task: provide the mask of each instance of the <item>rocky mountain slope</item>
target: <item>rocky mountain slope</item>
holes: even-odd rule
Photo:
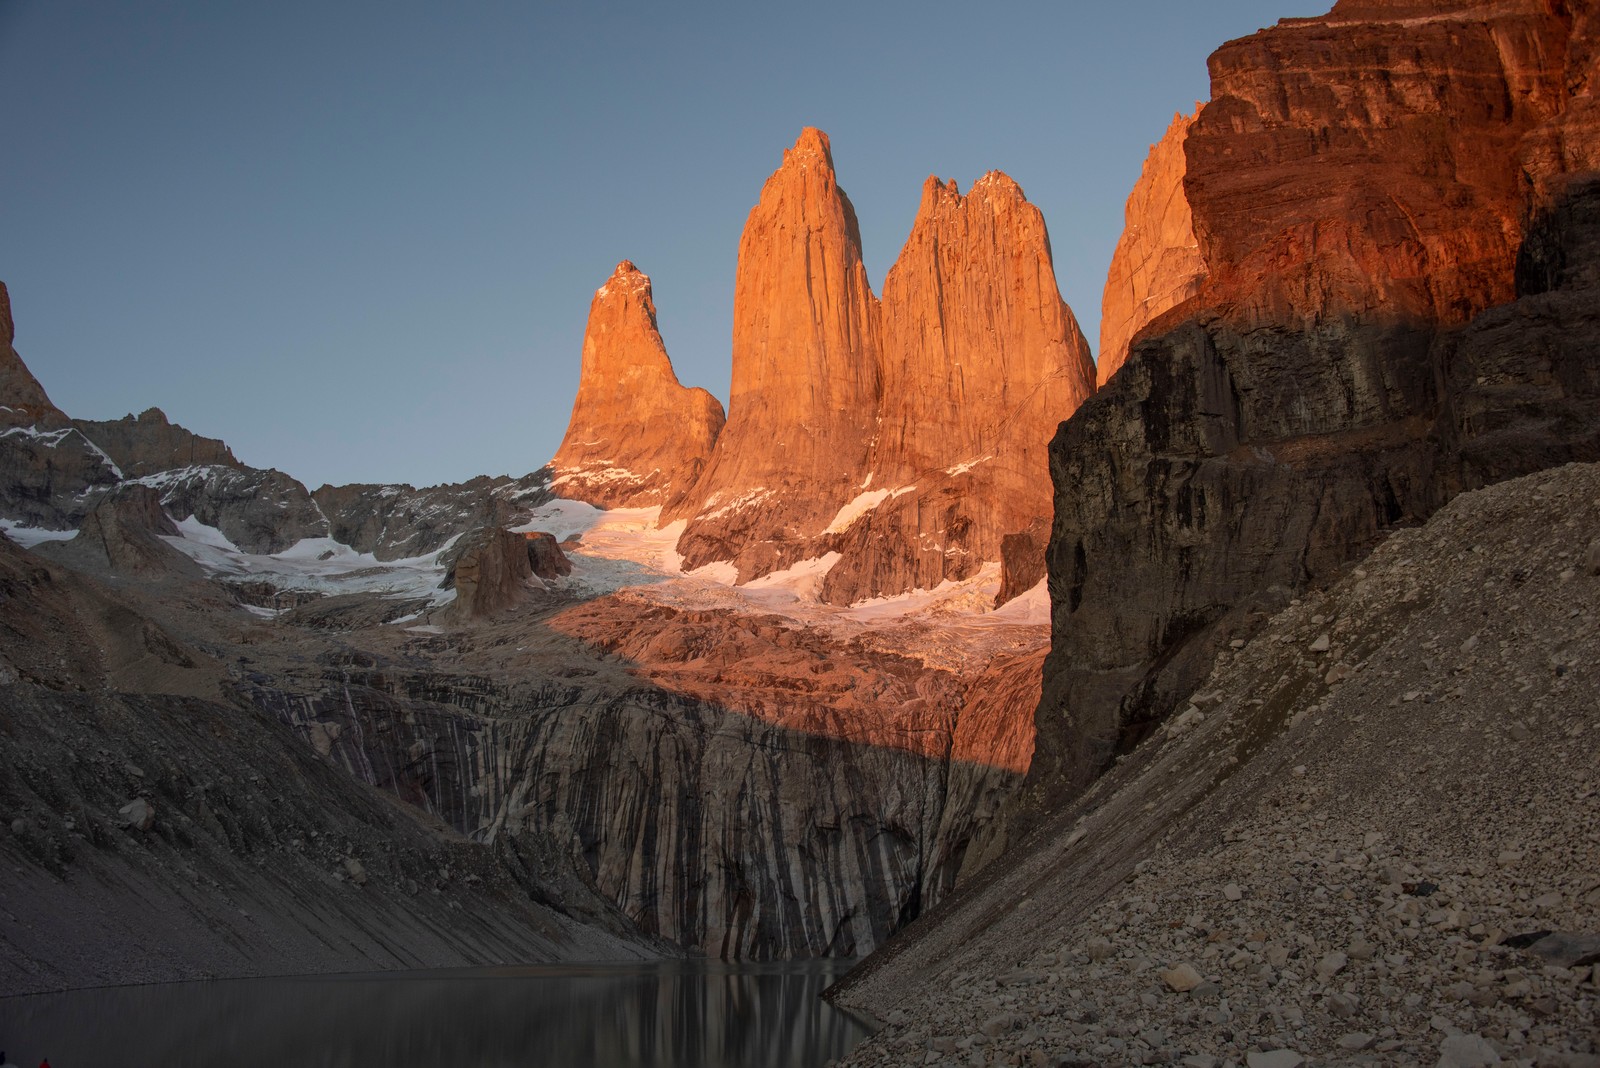
[[[705,390],[679,385],[658,330],[650,280],[629,261],[623,261],[593,298],[584,339],[580,382],[567,432],[550,465],[555,493],[604,507],[643,507],[658,505],[699,478],[725,421],[721,404]]]
[[[276,720],[241,700],[217,651],[240,613],[230,597],[191,570],[162,567],[158,555],[184,559],[138,522],[139,509],[105,505],[82,537],[110,547],[119,580],[108,586],[0,540],[0,592],[8,606],[0,626],[0,849],[7,875],[0,889],[1,994],[74,986],[218,976],[445,966],[538,960],[640,959],[669,951],[637,934],[558,849],[530,837],[490,850],[469,842],[432,818],[358,784]],[[140,504],[170,525],[148,488]],[[161,609],[172,602],[186,607],[177,627]],[[147,553],[134,559],[125,550],[136,543]]]
[[[880,1064],[1594,1064],[1600,1027],[1600,875],[1600,748],[1596,744],[1600,651],[1600,465],[1571,465],[1457,497],[1423,527],[1398,531],[1328,587],[1304,594],[1223,651],[1185,709],[1003,860],[848,977],[834,995],[889,1022],[845,1063]]]
[[[1213,97],[1186,131],[1184,186],[1206,275],[1197,295],[1147,324],[1121,371],[1064,426],[1051,447],[1056,506],[1049,555],[1055,630],[1040,711],[1035,800],[1081,788],[1176,707],[1224,645],[1257,625],[1271,587],[1304,588],[1371,550],[1388,527],[1426,517],[1460,491],[1571,459],[1600,458],[1600,364],[1591,273],[1600,249],[1593,223],[1597,191],[1577,135],[1592,114],[1593,36],[1588,5],[1341,3],[1325,18],[1292,20],[1222,48],[1212,57]]]

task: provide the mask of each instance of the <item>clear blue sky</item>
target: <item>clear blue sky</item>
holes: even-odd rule
[[[619,259],[631,258],[653,278],[663,336],[682,380],[727,398],[732,292],[739,232],[763,182],[804,124],[829,132],[841,183],[856,204],[875,290],[906,239],[927,174],[956,178],[962,189],[991,167],[1009,172],[1046,215],[1062,290],[1091,340],[1097,337],[1101,289],[1127,196],[1148,148],[1178,111],[1209,95],[1204,59],[1215,46],[1286,16],[1321,13],[1329,0],[1163,0],[1140,3],[914,3],[677,4],[324,0],[0,0],[0,103],[6,116],[0,183],[0,277],[11,289],[20,351],[58,405],[79,417],[110,418],[156,405],[194,431],[224,438],[248,464],[279,467],[307,482],[402,481],[423,484],[536,469],[558,445],[575,390],[588,300]]]

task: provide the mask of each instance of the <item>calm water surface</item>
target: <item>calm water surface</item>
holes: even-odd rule
[[[847,1052],[873,1029],[869,1023],[822,1002],[819,992],[845,969],[837,962],[752,966],[675,962],[650,965],[538,966],[353,976],[277,978],[110,988],[0,1000],[0,1046],[20,1068],[33,1068],[46,1056],[53,1068],[216,1066],[453,1066],[655,1066],[693,1068],[820,1065]]]

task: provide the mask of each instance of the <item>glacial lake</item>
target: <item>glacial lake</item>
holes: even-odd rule
[[[816,1068],[842,1056],[875,1028],[869,1022],[836,1009],[818,996],[846,967],[837,962],[772,965],[667,962],[644,965],[546,965],[421,972],[235,980],[105,988],[0,999],[0,1047],[19,1068],[32,1068],[48,1057],[52,1068],[271,1066],[275,1068],[391,1068],[412,1065],[476,1068],[622,1066],[697,1068],[772,1066]]]

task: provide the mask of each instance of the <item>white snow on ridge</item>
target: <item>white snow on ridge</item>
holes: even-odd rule
[[[68,427],[50,431],[41,431],[35,426],[11,427],[0,434],[0,438],[13,437],[27,437],[46,448],[56,448],[69,437],[76,435],[120,481],[125,475],[104,450],[75,427]]]

